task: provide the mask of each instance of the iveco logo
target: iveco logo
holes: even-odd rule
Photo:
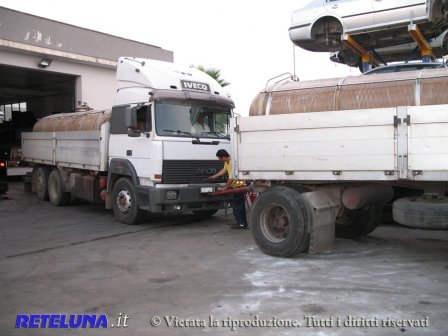
[[[206,92],[210,92],[210,86],[206,83],[197,82],[181,80],[181,82],[183,90],[189,90]]]
[[[216,174],[217,171],[216,168],[197,168],[195,172],[197,176],[198,175],[212,175]]]

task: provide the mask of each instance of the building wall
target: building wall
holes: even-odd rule
[[[164,61],[173,62],[173,52],[159,47],[130,40],[99,32],[51,20],[6,8],[0,6],[0,39],[71,53],[90,56],[115,61],[121,56],[129,56],[147,58]],[[123,55],[123,50],[126,50],[127,55]]]
[[[14,66],[35,71],[50,72],[76,76],[74,108],[79,107],[85,103],[95,109],[101,109],[110,108],[113,104],[116,91],[116,62],[120,56],[132,56],[172,62],[174,57],[173,52],[159,47],[130,40],[31,15],[6,8],[0,6],[0,66]],[[29,108],[36,112],[38,118],[49,114],[73,110],[72,103],[60,97],[34,98],[29,103]],[[44,69],[39,68],[37,64],[43,57],[50,58],[52,62],[50,66]],[[2,103],[1,89],[8,89],[7,83],[3,83],[0,78],[0,103]]]

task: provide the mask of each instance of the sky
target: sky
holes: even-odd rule
[[[228,0],[224,1],[208,0],[129,0],[122,2],[106,0],[79,0],[75,1],[47,0],[0,0],[0,6],[105,33],[161,47],[174,52],[174,62],[186,65],[202,65],[206,68],[216,68],[221,69],[222,78],[231,84],[226,88],[236,105],[235,112],[247,117],[251,101],[257,93],[265,87],[268,80],[285,73],[294,73],[301,80],[340,77],[359,74],[359,70],[331,62],[328,53],[312,53],[293,46],[288,34],[292,11],[311,0]]]

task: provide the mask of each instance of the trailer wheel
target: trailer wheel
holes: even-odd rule
[[[261,194],[255,202],[252,210],[251,223],[251,229],[253,238],[260,249],[265,253],[273,256],[284,257],[290,257],[295,255],[308,249],[309,245],[310,236],[308,231],[309,223],[311,217],[305,200],[298,191],[290,188],[278,187],[267,191]]]
[[[112,206],[116,217],[120,222],[125,224],[132,225],[139,224],[143,219],[145,215],[145,211],[139,208],[138,204],[135,190],[129,178],[123,177],[118,180],[115,184],[113,188],[112,195]]]
[[[35,167],[33,170],[33,176],[32,178],[35,185],[36,190],[36,194],[39,200],[44,201],[48,200],[49,199],[48,190],[48,181],[50,172],[48,168],[44,166],[38,166],[40,167]]]
[[[58,206],[66,205],[70,199],[70,193],[64,191],[63,183],[61,175],[58,169],[53,169],[49,175],[48,184],[48,193],[50,201],[53,205]]]
[[[351,239],[368,235],[369,234],[376,229],[380,222],[382,211],[382,203],[377,203],[360,209],[352,210],[345,209],[343,215],[336,219],[336,225],[335,229],[336,233],[336,237],[340,238]]]
[[[410,197],[400,198],[393,203],[393,219],[400,224],[410,227],[424,229],[448,229],[448,198],[437,199],[425,198],[421,196],[412,196]]]

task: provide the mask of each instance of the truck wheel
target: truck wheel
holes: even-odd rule
[[[132,225],[139,224],[143,219],[146,212],[139,208],[135,191],[131,181],[127,178],[123,177],[118,180],[115,184],[113,188],[112,195],[112,206],[116,217],[120,222],[125,224]]]
[[[351,239],[368,235],[369,234],[376,229],[380,222],[382,211],[382,204],[378,203],[364,207],[360,209],[352,210],[345,209],[343,215],[336,219],[336,225],[335,229],[337,238]]]
[[[407,197],[396,200],[393,204],[393,219],[400,224],[410,227],[424,229],[448,229],[448,198],[436,199],[424,198],[421,196],[410,196],[412,197]]]
[[[284,257],[290,257],[295,255],[308,249],[310,237],[308,230],[310,218],[310,214],[307,205],[307,201],[302,197],[298,191],[290,188],[278,187],[267,191],[261,194],[255,202],[252,210],[251,223],[251,229],[253,238],[260,249],[265,253],[273,256]]]
[[[193,211],[194,216],[198,217],[199,218],[208,218],[212,216],[218,212],[218,209],[212,209],[208,210],[201,210]]]
[[[44,201],[45,201],[49,199],[48,190],[48,181],[50,172],[48,168],[43,166],[38,166],[40,167],[35,167],[33,170],[33,181],[35,185],[36,190],[36,194],[39,200]]]
[[[53,205],[58,206],[66,205],[70,199],[70,193],[64,191],[63,183],[61,175],[58,169],[53,169],[49,175],[48,184],[48,193],[50,201]]]

